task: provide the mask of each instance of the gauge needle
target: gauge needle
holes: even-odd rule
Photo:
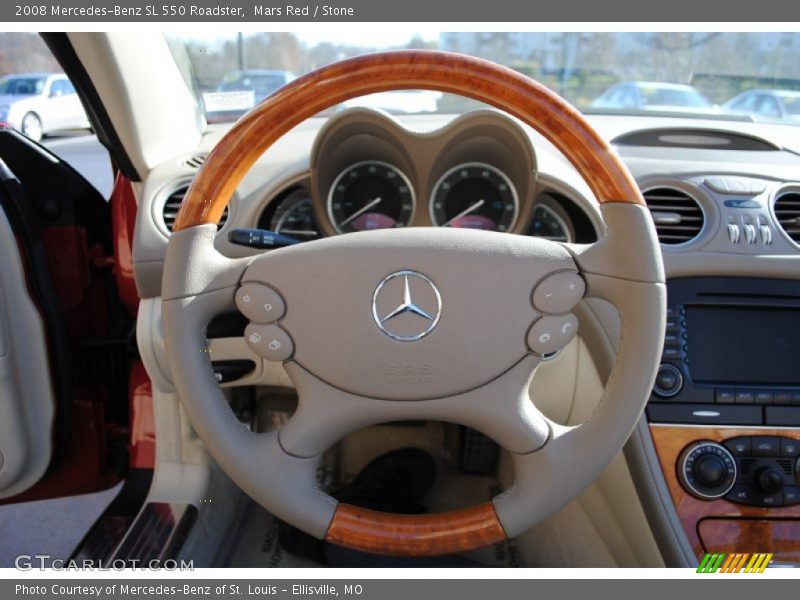
[[[372,208],[378,204],[382,201],[382,197],[378,197],[373,200],[360,209],[355,212],[338,224],[340,228],[345,226],[352,221]]]
[[[481,199],[472,205],[449,220],[442,226],[447,227],[451,225],[455,221],[473,212],[479,208],[485,203],[484,199]]]

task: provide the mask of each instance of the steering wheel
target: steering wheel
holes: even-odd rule
[[[248,495],[278,517],[321,539],[359,550],[382,554],[419,556],[448,554],[485,546],[518,535],[564,506],[593,481],[622,447],[640,416],[654,380],[663,342],[666,299],[663,268],[655,230],[638,189],[626,167],[575,109],[532,79],[491,62],[461,55],[431,51],[396,51],[363,56],[328,65],[295,80],[255,107],[222,138],[201,168],[180,209],[168,246],[162,285],[162,318],[173,381],[193,427],[219,465]],[[274,250],[252,258],[229,259],[214,249],[215,226],[237,185],[258,157],[293,126],[331,106],[359,95],[401,89],[428,89],[468,96],[503,110],[539,131],[571,161],[597,197],[607,228],[600,241],[590,245],[563,244],[520,235],[450,228],[409,228],[352,233]],[[317,487],[315,472],[321,454],[348,433],[381,422],[417,419],[438,420],[466,425],[491,437],[513,456],[514,485],[489,502],[453,512],[410,516],[377,512],[340,503]],[[575,335],[579,323],[571,311],[583,297],[604,298],[616,307],[622,324],[616,362],[598,406],[586,423],[564,427],[546,418],[529,398],[529,383],[542,357],[564,347]],[[248,318],[245,340],[264,359],[282,361],[299,394],[298,410],[281,429],[255,434],[237,420],[221,392],[208,359],[205,327],[215,315],[238,307]]]

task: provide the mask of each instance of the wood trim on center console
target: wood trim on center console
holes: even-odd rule
[[[776,508],[763,508],[736,504],[723,499],[706,501],[696,498],[684,490],[678,479],[677,466],[679,456],[685,447],[694,442],[704,440],[719,442],[738,436],[777,436],[800,440],[800,431],[784,429],[721,427],[717,428],[651,424],[650,429],[654,445],[669,491],[694,553],[700,558],[707,552],[728,552],[733,548],[740,552],[762,552],[773,551],[763,547],[764,536],[769,536],[779,531],[790,531],[797,535],[794,539],[782,542],[774,559],[794,563],[800,555],[800,527],[786,527],[787,519],[800,524],[800,505]],[[724,540],[723,546],[717,547],[719,540]],[[760,522],[759,526],[754,526],[754,522]]]

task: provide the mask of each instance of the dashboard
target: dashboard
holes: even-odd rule
[[[591,243],[603,235],[604,226],[596,199],[572,165],[542,136],[499,111],[484,109],[457,115],[412,115],[401,119],[367,108],[350,108],[327,118],[309,119],[282,138],[257,162],[236,190],[219,224],[216,247],[231,257],[253,255],[259,251],[230,243],[226,236],[233,228],[257,228],[275,231],[303,241],[366,229],[393,227],[466,227],[537,236],[561,242]],[[667,277],[732,276],[784,277],[796,274],[800,251],[800,152],[793,127],[704,119],[595,115],[587,118],[618,152],[638,182],[657,226]],[[136,280],[141,297],[158,297],[166,245],[181,202],[204,159],[228,128],[212,125],[194,153],[170,160],[152,170],[141,188],[133,250]]]

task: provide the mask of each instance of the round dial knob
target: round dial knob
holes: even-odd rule
[[[727,471],[724,460],[714,454],[703,454],[695,460],[692,470],[697,482],[706,487],[711,487],[719,485],[725,478]]]
[[[766,467],[759,470],[755,476],[755,483],[759,490],[767,494],[772,494],[782,490],[783,484],[783,476],[781,472],[774,468],[770,467]]]
[[[721,497],[728,493],[734,485],[737,474],[736,462],[730,452],[724,447],[714,442],[702,441],[690,445],[684,449],[679,459],[678,472],[681,483],[688,492],[701,499],[710,500]]]
[[[654,394],[662,398],[669,398],[677,395],[681,391],[683,384],[683,377],[679,368],[669,363],[663,363],[659,367],[653,389]]]

